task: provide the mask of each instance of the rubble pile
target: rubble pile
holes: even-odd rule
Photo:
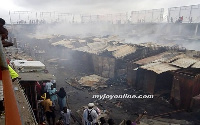
[[[106,88],[107,87],[106,82],[107,78],[104,78],[97,75],[88,75],[90,76],[85,76],[80,78],[80,80],[75,79],[77,78],[71,79],[67,81],[66,82],[72,86],[79,89],[88,88],[90,90],[95,90],[103,88]]]

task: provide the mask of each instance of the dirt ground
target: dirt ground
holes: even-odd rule
[[[124,119],[128,120],[129,119],[134,120],[138,117],[137,116],[136,114],[141,113],[145,111],[147,111],[149,117],[169,112],[175,111],[178,109],[176,109],[164,99],[160,97],[156,97],[149,99],[116,99],[108,100],[110,99],[102,100],[94,99],[93,100],[92,95],[96,94],[103,95],[103,94],[112,95],[128,94],[132,95],[145,94],[144,92],[140,91],[136,91],[132,88],[131,88],[126,84],[119,82],[121,81],[111,83],[110,82],[109,87],[106,88],[101,90],[92,91],[88,91],[88,89],[78,89],[71,86],[67,83],[66,82],[66,78],[75,78],[86,75],[88,75],[80,71],[75,71],[70,65],[67,67],[58,67],[60,66],[54,67],[53,65],[45,64],[47,65],[47,69],[49,69],[49,72],[55,75],[57,79],[57,89],[61,88],[59,87],[64,87],[67,93],[68,97],[67,101],[68,101],[69,108],[70,108],[77,118],[79,120],[80,120],[80,116],[75,112],[83,106],[88,104],[90,102],[95,102],[101,110],[107,110],[109,113],[108,117],[114,119],[115,123],[118,124]],[[185,120],[198,124],[200,123],[199,119],[200,115],[200,111],[192,112],[180,111],[182,112],[171,113],[173,114],[167,115],[161,117],[165,118],[183,120]],[[121,105],[117,105],[115,104],[120,104],[118,103],[121,102]],[[57,112],[58,114],[57,115],[59,116],[59,112]]]

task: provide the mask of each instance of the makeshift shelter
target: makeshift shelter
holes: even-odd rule
[[[184,69],[176,71],[174,73],[173,83],[171,93],[171,98],[172,104],[173,104],[178,108],[182,108],[186,109],[190,108],[191,102],[192,102],[192,98],[200,94],[200,73],[199,69]]]
[[[38,101],[37,97],[39,92],[37,92],[37,82],[40,82],[53,80],[57,79],[53,75],[46,72],[45,71],[45,65],[39,61],[35,61],[19,60],[15,60],[11,62],[13,65],[13,66],[17,71],[19,75],[20,79],[20,81],[19,82],[25,93],[33,110],[33,111],[38,122],[39,122],[39,115],[40,111],[38,107]]]
[[[173,75],[169,72],[168,71],[176,70],[179,69],[179,68],[172,66],[166,63],[163,63],[160,62],[156,63],[152,63],[139,67],[142,68],[138,71],[137,76],[137,83],[136,88],[138,89],[142,89],[149,93],[153,94],[162,92],[161,91],[171,90],[172,81],[173,79]]]
[[[182,56],[180,53],[174,52],[162,52],[164,53],[160,53],[154,56],[152,56],[133,62],[129,63],[128,72],[127,76],[128,84],[132,86],[137,88],[138,89],[142,89],[143,83],[139,83],[137,82],[141,82],[142,79],[144,79],[144,75],[143,77],[145,71],[144,69],[148,70],[149,69],[153,71],[155,70],[155,72],[153,73],[153,72],[149,74],[155,74],[154,73],[158,72],[159,74],[166,71],[171,70],[169,65],[165,64],[158,63],[161,62],[166,62],[173,60]],[[161,71],[165,69],[162,68],[170,68],[165,71]],[[151,76],[152,78],[152,79],[156,77]],[[159,64],[159,66],[155,66],[158,64]],[[149,73],[146,70],[147,74]],[[140,67],[144,66],[143,67],[143,68]],[[158,67],[161,66],[163,67]]]
[[[69,50],[72,50],[67,52],[72,55],[73,59],[74,65],[76,65],[76,68],[84,68],[85,73],[86,72],[88,71],[107,78],[112,78],[127,74],[127,64],[132,60],[136,60],[165,51],[167,49],[164,47],[150,44],[143,44],[139,45],[129,44],[123,43],[123,41],[119,39],[117,38],[119,37],[107,36],[109,37],[90,38],[71,40],[64,40],[53,43],[51,44],[54,46],[60,46],[64,47]],[[78,46],[71,43],[75,43],[72,41],[77,41],[75,42],[80,44]]]

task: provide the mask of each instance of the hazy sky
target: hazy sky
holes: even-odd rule
[[[49,11],[66,12],[78,14],[102,14],[121,13],[127,12],[129,13],[132,11],[137,10],[135,11],[142,10],[165,8],[165,10],[170,7],[177,7],[182,6],[195,5],[200,4],[200,0],[6,0],[1,4],[0,5],[0,14],[2,18],[7,18],[8,16],[8,12],[11,11],[11,12],[16,11],[45,11],[45,12]]]

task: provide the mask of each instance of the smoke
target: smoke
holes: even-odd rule
[[[127,33],[126,38],[126,42],[134,44],[151,42],[159,45],[168,46],[177,46],[181,49],[186,49],[191,50],[200,51],[199,44],[200,46],[200,36],[199,38],[200,33],[199,31],[195,33],[197,24],[174,24],[166,23],[164,24],[147,24],[137,25],[134,27],[133,28],[132,32]]]
[[[58,35],[73,36],[85,37],[88,36],[100,36],[111,35],[115,33],[115,27],[117,26],[105,24],[67,24],[59,23],[61,24],[47,25],[41,25],[37,26],[35,33],[38,34],[54,34]]]
[[[195,36],[195,31],[196,25],[194,24],[171,24],[167,23],[163,24],[142,24],[134,25],[128,24],[124,25],[110,24],[66,24],[58,23],[56,24],[51,24],[35,25],[32,33],[37,35],[35,36],[48,35],[63,35],[67,37],[71,36],[73,37],[77,37],[81,38],[94,36],[97,37],[101,37],[109,35],[118,35],[122,40],[124,39],[126,43],[130,43],[134,44],[151,42],[166,46],[170,46],[179,45],[180,48],[186,48],[186,49],[199,51],[200,39],[198,38],[199,32],[197,32],[197,36]],[[19,32],[23,32],[25,31],[16,31]],[[26,30],[25,32],[28,33]],[[182,27],[181,29],[179,28]]]
[[[87,36],[97,36],[114,35],[118,35],[127,42],[137,44],[135,43],[152,42],[158,42],[163,44],[162,39],[166,44],[168,43],[179,44],[184,47],[191,49],[198,50],[198,47],[195,46],[197,40],[188,40],[188,38],[182,38],[180,41],[175,38],[171,39],[167,36],[162,36],[165,35],[181,35],[177,33],[179,28],[172,28],[171,31],[166,34],[164,31],[166,31],[168,26],[162,25],[153,27],[149,27],[149,25],[144,25],[144,27],[138,26],[134,27],[134,26],[120,27],[118,25],[98,24],[63,24],[59,24],[49,25],[37,25],[35,32],[37,35],[42,34],[56,34],[68,36],[78,36],[82,37]],[[24,0],[20,0],[16,1],[13,1],[16,6],[25,7],[29,10],[38,11],[51,11],[67,12],[77,14],[111,14],[127,12],[130,14],[131,11],[147,10],[152,9],[165,8],[165,11],[167,11],[167,8],[177,6],[185,6],[193,4],[198,4],[198,0],[182,0],[181,2],[177,0],[153,0],[153,2],[148,0],[122,0],[124,1],[118,0],[88,0],[72,0],[74,1],[66,0],[60,0],[59,2],[54,0],[28,0],[30,1]],[[187,33],[192,36],[189,32],[192,30],[191,29],[184,29],[186,37]],[[189,42],[191,43],[188,46],[187,43]],[[194,32],[193,28],[192,32]]]

